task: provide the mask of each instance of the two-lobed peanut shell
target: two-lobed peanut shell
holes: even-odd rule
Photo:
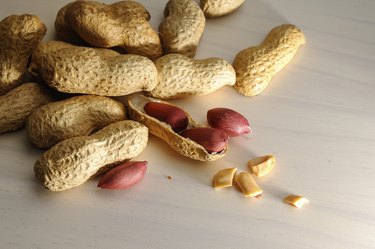
[[[227,85],[231,86],[235,84],[236,78],[236,73],[231,64],[220,58],[209,58],[201,60],[195,60],[181,54],[168,54],[157,59],[155,63],[159,76],[158,84],[150,91],[147,93],[152,97],[162,99],[174,99],[189,96],[210,94]]]
[[[272,29],[263,42],[258,46],[250,47],[241,51],[237,54],[233,63],[233,66],[236,72],[237,79],[234,87],[237,91],[246,96],[256,96],[265,90],[274,76],[288,64],[295,56],[300,46],[305,43],[305,38],[300,29],[293,25],[289,24],[284,24]]]
[[[29,14],[24,14],[22,15],[12,15],[5,18],[0,22],[0,95],[4,94],[21,83],[22,80],[27,69],[28,60],[34,49],[35,49],[46,33],[47,29],[45,25],[37,16]]]
[[[135,121],[126,120],[118,122],[112,124],[89,136],[83,136],[67,139],[57,144],[44,153],[35,163],[34,170],[36,178],[47,188],[53,191],[59,191],[66,190],[81,185],[100,170],[122,163],[135,157],[145,149],[148,139],[148,131],[147,127]]]
[[[106,5],[108,4],[92,1],[84,1],[80,0],[68,4],[59,11],[55,23],[57,35],[65,41],[82,43],[81,39],[93,46],[105,48],[120,47],[130,54],[137,54],[153,59],[161,56],[163,52],[159,36],[152,28],[149,22],[150,14],[142,4],[134,1],[121,1]]]
[[[126,113],[123,104],[110,98],[101,96],[88,95],[74,97],[64,100],[47,104],[39,108],[31,114],[27,121],[26,130],[28,139],[36,146],[40,148],[48,148],[61,141],[72,137],[81,136],[87,136],[93,132],[101,129],[108,125],[125,119]]]
[[[198,4],[192,0],[170,0],[167,4],[164,10],[164,18],[159,27],[160,36],[164,51],[166,54],[173,53],[179,53],[192,58],[195,56],[198,44],[203,33],[205,25],[205,18],[203,13]]]
[[[11,90],[5,94],[0,96],[0,134],[5,132],[12,131],[22,128],[25,124],[28,117],[38,108],[53,101],[51,94],[42,86],[36,83],[30,83],[25,83]]]
[[[56,41],[49,41],[40,44],[32,56],[32,62],[28,70],[35,76],[41,78],[51,87],[61,92],[68,93],[90,94],[106,96],[120,96],[145,90],[149,91],[153,89],[157,83],[158,75],[157,70],[153,62],[145,57],[131,54],[120,54],[110,49],[85,47],[72,45],[64,42]]]

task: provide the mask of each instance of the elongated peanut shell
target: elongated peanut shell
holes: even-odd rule
[[[201,0],[200,2],[202,10],[207,18],[214,18],[223,16],[229,14],[233,12],[242,5],[245,1],[246,0]]]
[[[47,30],[46,27],[37,16],[29,14],[25,14],[21,15],[12,15],[5,18],[0,22],[0,96],[20,84],[27,69],[28,60],[33,51],[37,46],[44,36]]]
[[[269,84],[272,78],[290,62],[297,52],[299,47],[305,43],[305,38],[302,32],[296,26],[289,24],[285,24],[272,29],[271,31],[263,42],[258,46],[250,47],[239,52],[236,56],[233,65],[237,75],[237,80],[234,86],[237,91],[246,96],[254,96],[259,94],[264,91]]]
[[[49,41],[40,44],[37,49],[33,54],[29,71],[37,77],[41,77],[49,86],[61,92],[70,93],[93,94],[107,96],[120,96],[144,90],[151,91],[157,83],[157,71],[153,62],[145,57],[137,55],[123,55],[109,49],[93,48],[77,46],[62,42],[56,41]]]
[[[159,80],[154,89],[149,92],[149,95],[155,98],[164,99],[171,99],[180,98],[188,96],[201,95],[207,95],[217,90],[226,85],[231,86],[235,84],[236,78],[236,74],[231,64],[220,58],[210,58],[202,60],[195,60],[180,54],[171,54],[158,58],[155,62],[159,75]]]
[[[160,36],[165,54],[166,53],[180,53],[190,57],[194,57],[196,52],[197,47],[204,30],[205,24],[205,18],[203,13],[198,4],[191,0],[170,0],[167,4],[164,11],[164,18],[159,27]]]
[[[147,144],[148,138],[148,129],[143,125],[134,121],[127,120],[115,123],[104,128],[91,136],[83,136],[71,138],[63,141],[57,144],[44,153],[36,162],[34,168],[36,178],[47,188],[53,191],[60,191],[69,189],[78,186],[86,181],[103,167],[108,167],[126,161],[135,157],[143,151]]]
[[[73,97],[62,101],[50,103],[39,108],[28,118],[26,128],[28,139],[35,145],[40,148],[48,148],[61,141],[72,137],[89,135],[94,131],[99,130],[112,123],[125,119],[126,113],[123,104],[110,98],[101,96],[89,95]]]
[[[78,41],[77,35],[89,44],[96,47],[110,48],[111,47],[120,47],[130,54],[136,54],[148,57],[154,59],[162,55],[162,46],[157,32],[153,30],[149,23],[150,15],[143,5],[134,1],[121,1],[108,5],[94,1],[83,1],[81,0],[70,3],[62,8],[58,13],[55,24],[57,28],[57,35],[67,41]]]
[[[153,101],[161,102],[162,103],[172,105],[171,103],[148,97],[146,97],[140,94],[135,94],[130,96],[128,101],[129,107],[129,116],[133,119],[140,122],[148,127],[150,133],[162,139],[163,140],[178,153],[184,156],[195,160],[204,161],[213,161],[222,158],[226,153],[228,148],[225,148],[222,152],[218,153],[208,153],[204,148],[204,147],[193,141],[187,138],[182,137],[177,133],[173,131],[171,127],[167,124],[156,119],[148,115],[144,112],[144,107],[148,102]],[[201,127],[203,126],[195,122],[189,114],[185,112],[189,120],[188,128]]]
[[[33,111],[42,106],[53,101],[52,96],[48,93],[46,89],[40,85],[36,83],[25,83],[13,89],[4,95],[0,95],[0,134],[6,132],[16,130],[24,126],[28,117]]]

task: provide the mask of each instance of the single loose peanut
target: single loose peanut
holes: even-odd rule
[[[36,178],[47,188],[53,191],[59,191],[66,190],[81,185],[100,170],[129,160],[135,157],[143,151],[147,144],[148,138],[148,131],[147,127],[137,122],[129,120],[114,123],[89,136],[83,136],[67,139],[57,144],[44,153],[35,163],[34,170]]]
[[[246,197],[254,197],[260,195],[263,191],[256,183],[252,177],[250,173],[246,172],[240,172],[235,175],[234,179],[236,183]]]
[[[207,113],[207,120],[209,125],[214,128],[220,129],[226,132],[230,137],[235,137],[252,132],[251,131],[248,120],[244,116],[237,112],[228,108],[216,108],[210,109]]]
[[[231,187],[233,183],[233,179],[235,174],[237,170],[237,168],[227,168],[222,170],[221,170],[215,174],[215,175],[213,178],[213,187],[217,189],[221,188],[230,187]]]
[[[208,127],[195,127],[197,128],[193,128],[187,129],[185,130],[180,133],[180,136],[190,139],[204,147],[205,150],[209,153],[217,153],[223,151],[227,146],[229,137],[228,136],[225,132],[219,129],[212,128]]]
[[[101,129],[108,125],[125,119],[126,113],[123,104],[110,98],[101,96],[89,95],[83,95],[70,98],[62,101],[50,103],[39,108],[34,112],[30,116],[27,121],[26,130],[28,139],[35,145],[40,148],[48,148],[61,141],[72,137],[89,135],[93,132]]]
[[[141,161],[130,161],[115,167],[106,172],[100,179],[98,184],[98,188],[111,189],[127,189],[131,187],[139,182],[143,179],[147,169],[147,161],[139,162]]]
[[[305,38],[300,29],[293,25],[289,24],[286,24],[273,28],[262,43],[258,46],[250,47],[241,51],[237,54],[233,63],[233,66],[236,71],[237,79],[236,83],[234,86],[237,91],[246,96],[254,96],[259,94],[264,91],[269,84],[272,78],[290,62],[297,52],[299,47],[305,43]]]
[[[246,0],[201,0],[200,2],[202,10],[207,18],[214,18],[219,17],[230,14],[240,7],[245,1]]]
[[[0,95],[0,134],[5,132],[12,131],[16,130],[24,126],[29,115],[38,108],[53,101],[51,94],[42,86],[36,83],[25,83],[11,90],[4,95]]]
[[[75,46],[64,42],[54,41],[49,41],[40,44],[32,56],[32,62],[28,70],[35,76],[41,78],[51,87],[61,92],[70,93],[93,94],[107,96],[120,96],[144,90],[149,91],[153,89],[157,83],[158,74],[155,66],[153,62],[145,57],[131,54],[121,54],[109,49]]]
[[[149,102],[144,106],[144,110],[146,114],[157,119],[170,125],[173,131],[178,132],[182,131],[183,130],[188,126],[189,120],[186,114],[182,109],[175,106],[159,102]]]
[[[164,11],[164,18],[159,27],[160,36],[164,51],[166,54],[173,53],[179,53],[189,57],[194,57],[196,52],[197,47],[204,30],[205,24],[205,18],[203,13],[198,4],[193,1],[195,0],[170,0],[167,4]]]
[[[114,47],[122,47],[127,53],[141,55],[153,59],[161,56],[163,52],[160,40],[156,31],[154,31],[149,23],[150,15],[143,5],[134,1],[120,1],[108,5],[94,1],[84,1],[80,0],[68,4],[61,9],[58,14],[55,23],[57,35],[68,42],[77,41],[77,35],[90,45],[97,47],[109,48]]]
[[[296,195],[287,195],[289,196],[285,197],[283,201],[286,203],[291,205],[297,208],[302,208],[305,204],[309,203],[309,200],[302,196]]]
[[[226,85],[233,86],[236,80],[235,72],[231,64],[220,58],[210,58],[202,60],[195,60],[180,54],[169,54],[159,58],[155,62],[159,76],[158,84],[148,94],[154,98],[165,99],[173,99],[196,95],[207,95],[217,90]]]
[[[258,177],[262,177],[270,173],[274,167],[276,160],[274,156],[272,155],[264,155],[266,156],[262,156],[254,158],[248,161],[248,167],[251,173],[257,176]]]
[[[170,125],[148,115],[144,110],[145,105],[150,102],[158,102],[167,104],[172,106],[172,104],[167,102],[144,96],[140,94],[134,94],[128,98],[129,115],[132,119],[140,122],[148,127],[150,133],[160,138],[166,142],[173,149],[180,154],[184,156],[195,160],[204,161],[213,161],[223,157],[226,154],[228,147],[225,147],[224,150],[219,153],[210,153],[201,145],[189,139],[183,137],[177,133],[173,131]],[[203,127],[200,125],[186,112],[189,122],[187,128]]]
[[[27,69],[28,60],[32,52],[37,46],[44,36],[47,30],[45,25],[37,16],[29,14],[24,14],[22,15],[12,15],[5,18],[0,22],[0,95],[4,94],[21,83],[22,80]]]

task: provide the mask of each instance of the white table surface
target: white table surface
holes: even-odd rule
[[[306,35],[307,43],[302,47],[293,61],[273,79],[269,88],[262,94],[254,98],[244,97],[228,86],[206,97],[193,97],[173,102],[187,109],[195,119],[204,123],[207,110],[218,106],[232,108],[244,114],[250,121],[253,132],[250,136],[231,139],[227,157],[211,163],[196,162],[178,155],[162,141],[151,135],[147,149],[135,160],[148,160],[149,168],[143,181],[129,190],[119,191],[105,191],[96,188],[97,178],[78,187],[61,193],[53,193],[40,186],[34,178],[33,165],[42,151],[33,148],[26,139],[24,130],[0,135],[0,248],[52,249],[57,248],[236,248],[375,248],[375,0],[277,0],[247,0],[241,9],[229,16],[208,21],[196,58],[221,57],[231,62],[238,51],[246,47],[260,43],[272,28],[284,23],[292,23],[300,27]],[[277,161],[275,169],[269,176],[256,180],[265,191],[262,199],[244,198],[236,188],[215,191],[211,186],[212,176],[220,169],[234,166],[245,171],[247,159],[269,153],[275,154]],[[68,2],[64,0],[0,0],[0,19],[12,14],[30,13],[37,14],[49,28],[45,40],[54,38],[53,24],[58,9]],[[142,0],[152,16],[151,23],[156,30],[161,20],[166,0]],[[312,202],[300,210],[284,204],[281,199],[291,193],[306,196]]]

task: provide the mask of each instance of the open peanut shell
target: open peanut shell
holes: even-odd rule
[[[163,140],[176,151],[180,154],[184,156],[195,160],[204,161],[213,161],[224,157],[227,151],[228,147],[227,147],[222,151],[218,153],[208,153],[204,148],[204,147],[193,141],[187,138],[181,136],[177,133],[173,131],[170,125],[150,116],[146,114],[144,110],[144,106],[149,102],[157,102],[166,104],[174,106],[173,104],[157,99],[149,97],[145,97],[144,95],[138,93],[130,96],[128,100],[129,110],[129,114],[130,118],[143,124],[149,128],[149,132]],[[189,121],[187,128],[204,127],[204,125],[201,125],[194,121],[190,115],[185,111]]]

